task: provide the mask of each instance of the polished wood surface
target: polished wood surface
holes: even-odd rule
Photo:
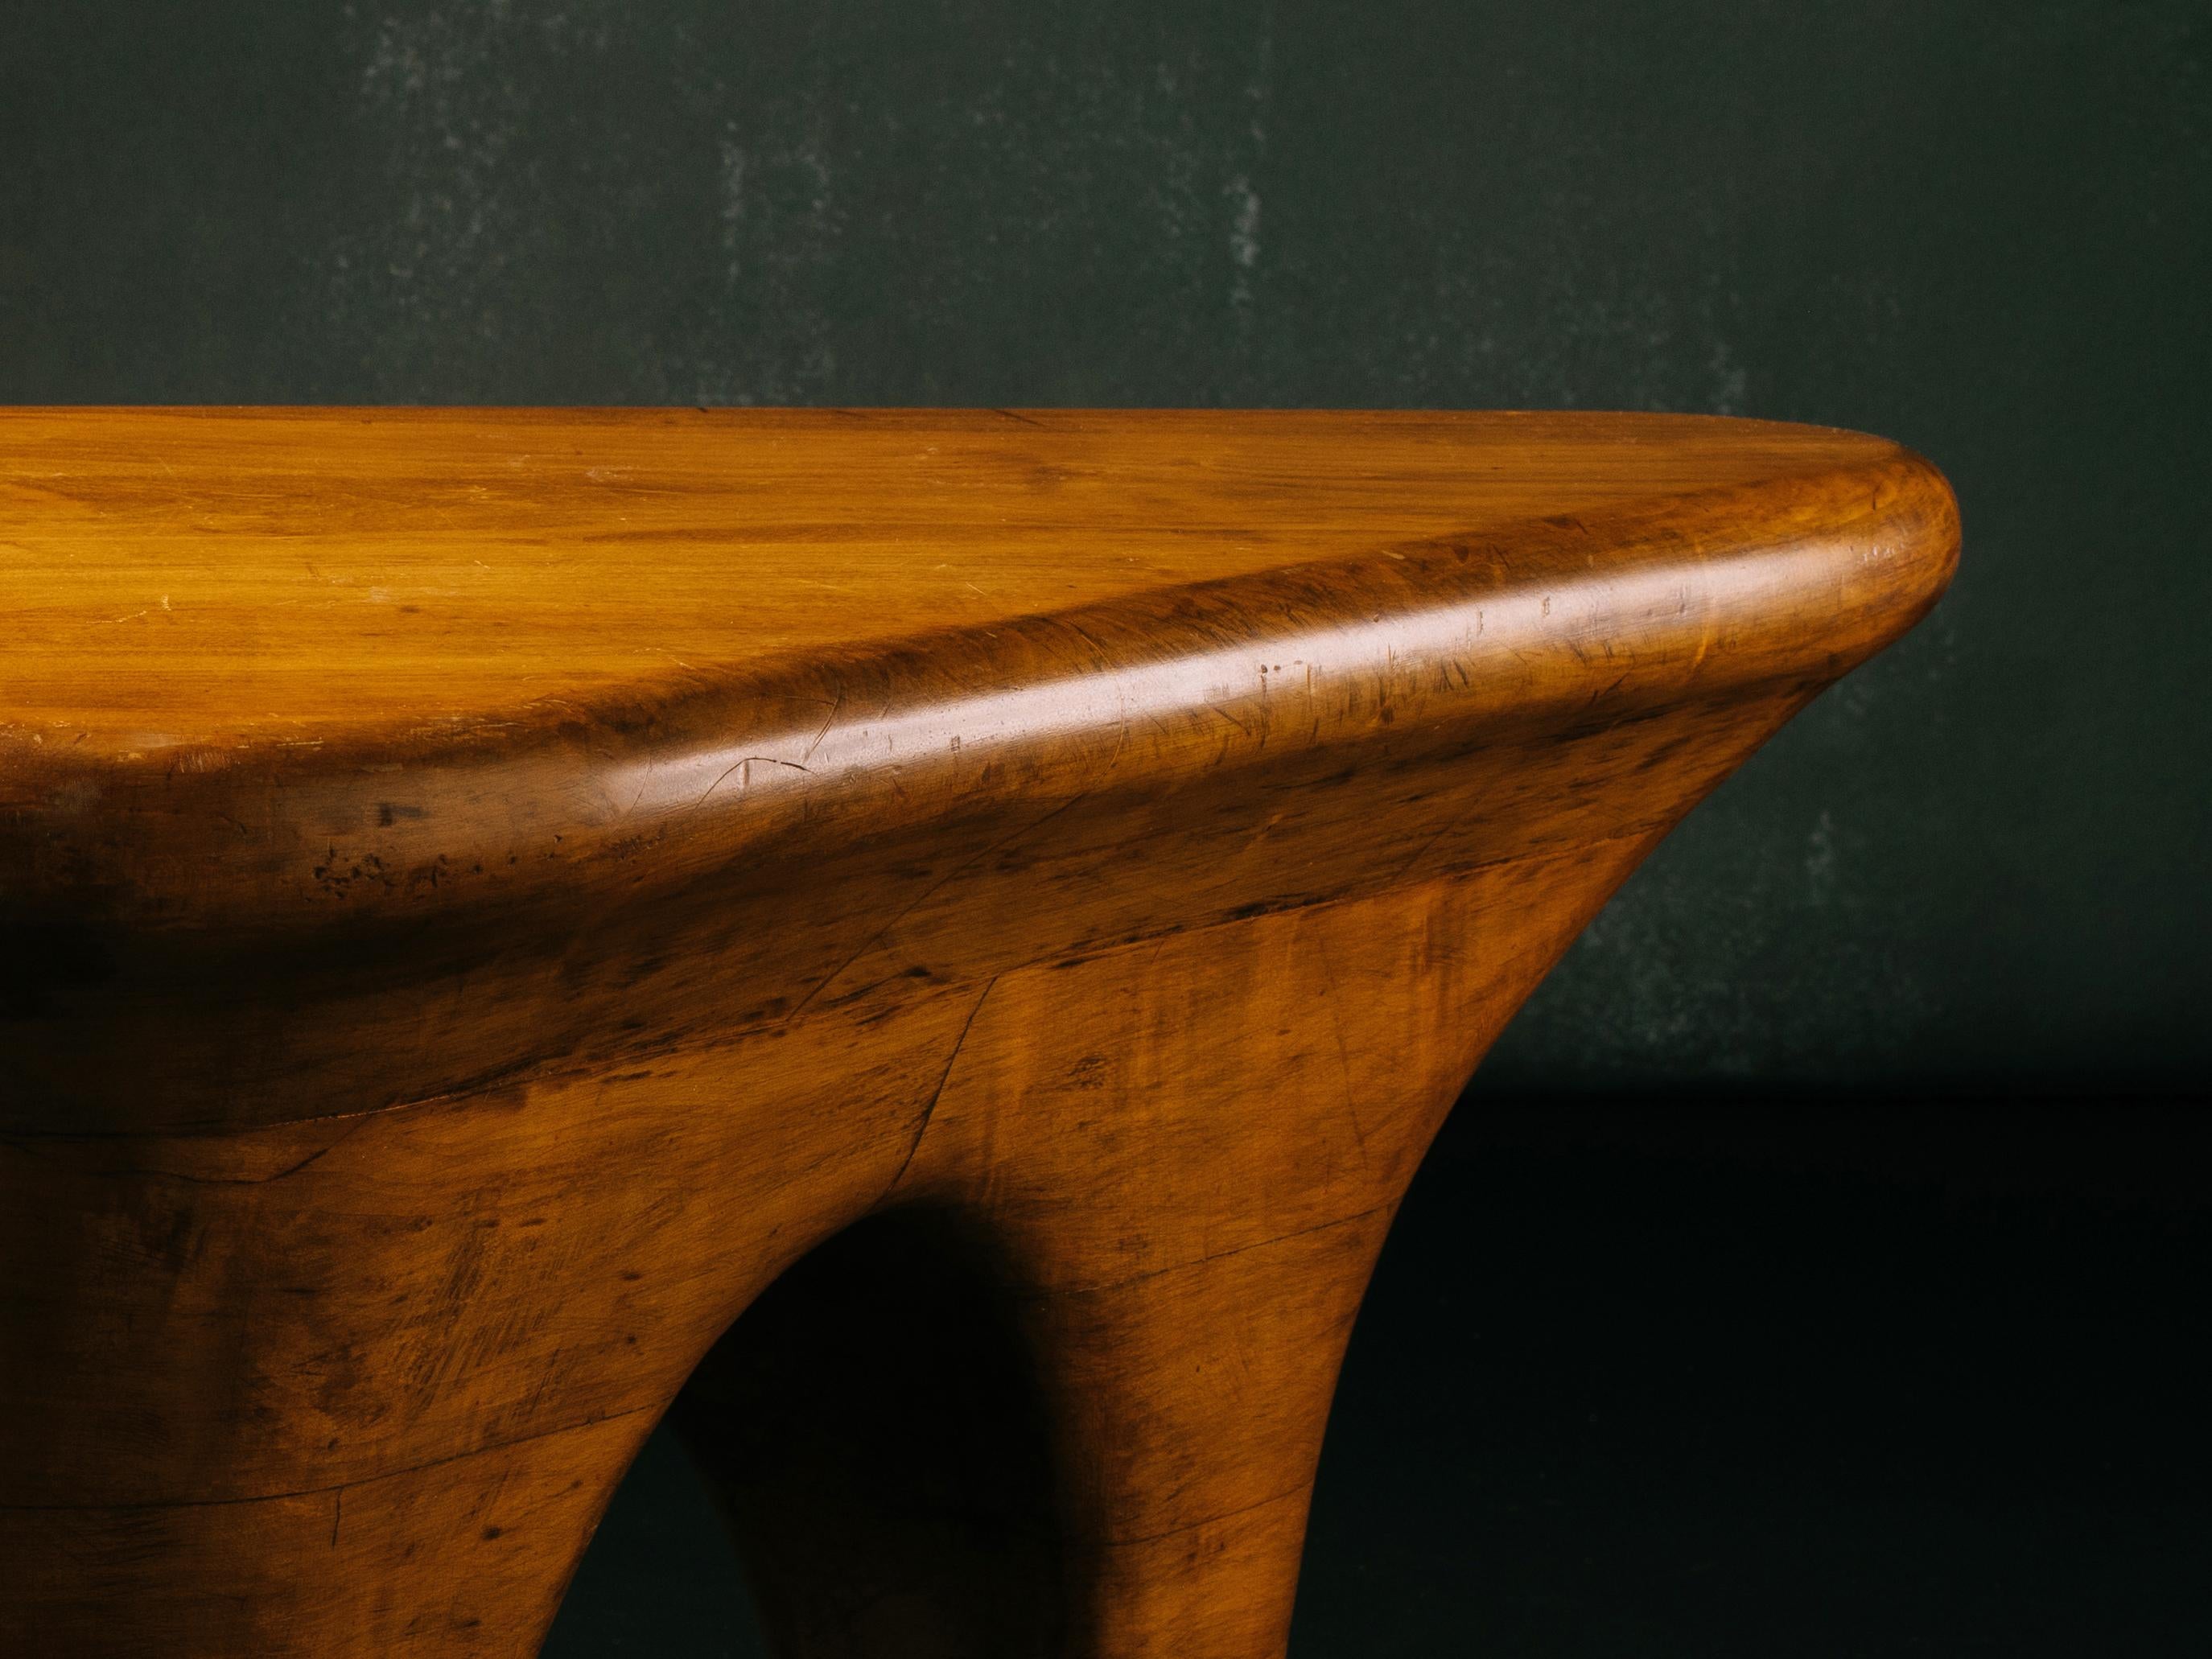
[[[724,1497],[781,1650],[797,1656],[1279,1654],[1336,1360],[1391,1212],[1430,1136],[1502,1023],[1649,846],[1796,709],[1925,612],[1956,559],[1956,512],[1931,467],[1879,439],[1753,422],[1632,416],[794,411],[20,411],[0,413],[0,1645],[50,1653],[530,1653],[615,1482],[671,1402]]]

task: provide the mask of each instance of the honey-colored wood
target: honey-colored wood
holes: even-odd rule
[[[1309,1490],[1337,1363],[1376,1249],[1419,1155],[1489,1041],[1595,908],[1670,824],[1819,690],[1911,625],[1949,579],[1957,516],[1935,471],[1879,439],[1751,422],[1633,416],[943,412],[46,411],[0,413],[0,1650],[49,1653],[529,1654],[638,1443],[670,1405],[721,1492],[781,1651],[799,1656],[1047,1655],[1257,1659],[1282,1651]]]

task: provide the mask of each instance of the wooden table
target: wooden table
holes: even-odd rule
[[[530,1654],[618,1480],[671,1403],[724,1498],[781,1652],[804,1656],[1064,1655],[1249,1659],[1282,1652],[1316,1455],[1342,1346],[1396,1201],[1485,1047],[1576,933],[1671,823],[1809,699],[1925,612],[1954,567],[1957,516],[1937,472],[1888,442],[1829,429],[1647,416],[665,410],[18,410],[0,414],[0,1650],[13,1654]]]

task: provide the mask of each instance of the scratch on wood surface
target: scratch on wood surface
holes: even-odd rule
[[[566,1433],[574,1432],[644,1413],[659,1413],[664,1407],[659,1402],[611,1412],[596,1412],[577,1420],[393,1468],[381,1469],[351,1480],[304,1488],[293,1488],[216,1498],[158,1499],[123,1502],[41,1503],[9,1504],[10,1509],[29,1512],[149,1512],[225,1508],[315,1497],[388,1480],[479,1456],[487,1455]]]
[[[787,1026],[858,962],[875,949],[904,921],[953,880],[969,872],[1023,840],[1087,798],[1080,793],[954,866],[896,913],[828,975],[816,983],[780,1022]]]
[[[755,763],[771,764],[809,774],[809,769],[801,763],[767,756],[749,756],[741,758],[725,769],[707,787],[693,804],[695,807],[702,805],[729,776],[735,773],[744,772],[740,781],[740,793],[750,787],[750,766]]]
[[[1401,864],[1382,885],[1386,889],[1396,886],[1415,868],[1432,848],[1454,829],[1460,827],[1456,823],[1449,822],[1433,834],[1425,838],[1413,854]]]
[[[1316,955],[1328,987],[1323,1002],[1328,1012],[1343,1080],[1346,1114],[1363,1169],[1369,1164],[1366,1138],[1358,1116],[1356,1089],[1343,1030],[1339,983],[1322,932],[1316,928],[1314,939]]]
[[[1293,1229],[1259,1240],[1210,1251],[1164,1266],[1110,1279],[1078,1281],[1054,1285],[1051,1295],[1076,1295],[1109,1291],[1170,1273],[1179,1272],[1351,1224],[1395,1209],[1395,1200],[1371,1206],[1342,1217]]]
[[[821,726],[801,757],[802,763],[811,759],[823,740],[845,702],[845,692],[841,685]]]
[[[1130,1547],[1153,1543],[1261,1510],[1304,1495],[1313,1485],[1310,1477],[1290,1487],[1243,1504],[1177,1524],[1158,1531],[1139,1534],[1109,1534],[1105,1541],[1115,1547]]]
[[[1205,706],[1210,713],[1218,717],[1233,727],[1242,735],[1249,739],[1252,735],[1250,728],[1217,703],[1209,702]]]
[[[266,1175],[246,1176],[211,1176],[149,1167],[127,1167],[106,1172],[112,1178],[148,1178],[173,1180],[197,1186],[260,1186],[283,1181],[308,1169],[351,1138],[368,1120],[369,1115],[363,1115],[348,1124],[347,1127],[326,1144],[286,1167]]]
[[[933,1120],[936,1107],[983,1006],[999,980],[994,975],[984,986],[962,1027],[937,1083],[925,1107],[905,1156],[883,1194],[886,1199],[899,1186],[911,1165]]]

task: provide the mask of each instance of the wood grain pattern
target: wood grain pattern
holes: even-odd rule
[[[1934,470],[1879,439],[1755,423],[1656,416],[605,411],[14,411],[0,415],[0,584],[13,623],[0,696],[0,1644],[44,1652],[528,1654],[616,1481],[671,1402],[723,1495],[785,1653],[1265,1656],[1281,1652],[1312,1471],[1341,1346],[1395,1203],[1480,1052],[1576,932],[1666,828],[1821,688],[1911,624],[1949,579],[1958,523]]]

